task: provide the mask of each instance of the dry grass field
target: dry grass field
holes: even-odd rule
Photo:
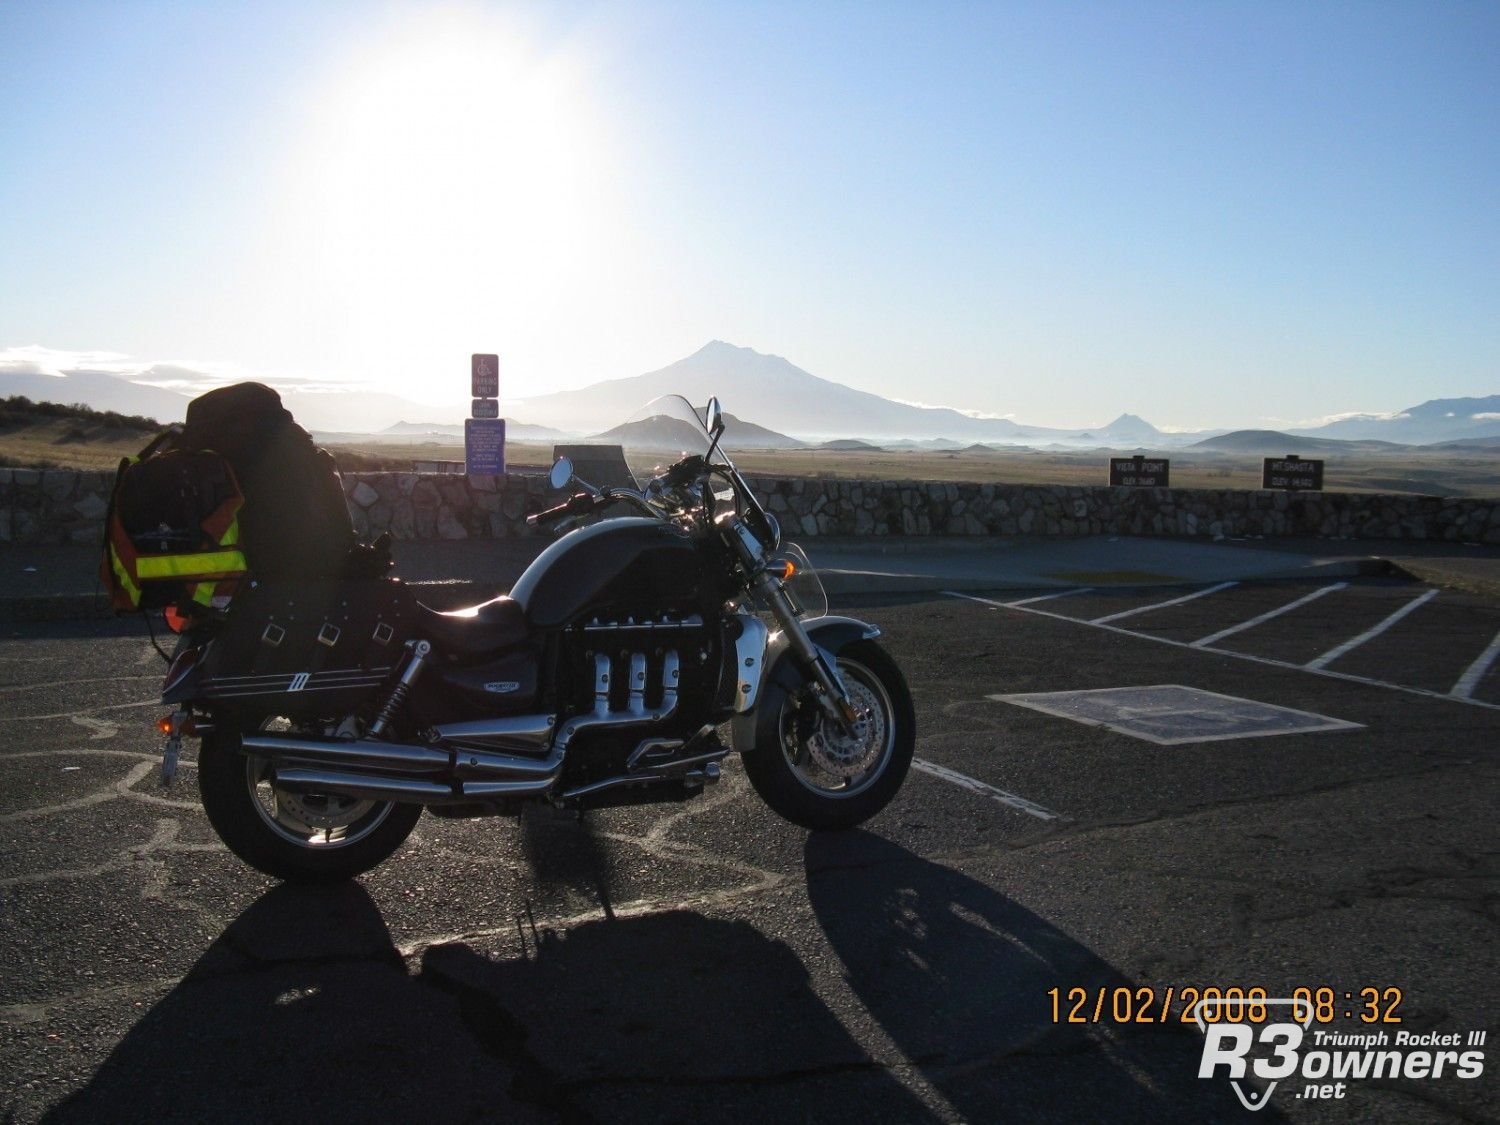
[[[746,473],[845,479],[920,480],[987,483],[1097,485],[1107,483],[1107,452],[1014,451],[937,451],[821,450],[753,451],[735,455],[736,464]],[[1500,496],[1500,454],[1406,451],[1397,454],[1353,453],[1346,458],[1326,455],[1325,488],[1330,491],[1377,492],[1480,497]],[[29,426],[0,431],[0,464],[113,470],[122,456],[136,453],[151,434],[50,418]],[[1171,482],[1176,487],[1253,489],[1260,486],[1260,459],[1256,455],[1178,451],[1171,454]],[[330,446],[343,471],[410,468],[415,460],[463,460],[462,444],[389,444],[373,442]],[[518,442],[507,445],[507,466],[517,470],[544,470],[552,461],[552,446]]]
[[[122,457],[137,453],[154,435],[149,431],[60,418],[40,420],[26,425],[0,425],[0,465],[21,467],[114,470]]]
[[[899,451],[763,450],[733,454],[736,465],[745,473],[839,479],[912,480],[1014,484],[1102,485],[1108,483],[1108,452],[1014,451]],[[1454,454],[1451,450],[1426,453],[1416,451],[1397,454],[1353,453],[1345,460],[1326,455],[1325,488],[1329,491],[1372,492],[1481,497],[1500,496],[1500,455]],[[1171,482],[1175,487],[1255,489],[1261,485],[1261,461],[1258,455],[1178,451],[1171,454]],[[332,448],[337,457],[356,451],[372,464],[407,465],[413,460],[463,460],[463,445],[387,446],[367,444]],[[552,461],[551,445],[508,443],[507,462],[512,469],[545,469]],[[1125,456],[1134,451],[1117,451],[1114,456]]]

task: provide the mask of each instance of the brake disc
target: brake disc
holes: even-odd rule
[[[374,804],[370,801],[329,795],[297,794],[277,789],[274,793],[276,819],[288,828],[304,832],[329,830],[348,826],[366,814]]]
[[[846,688],[858,717],[848,732],[838,727],[825,717],[821,719],[817,729],[808,736],[806,744],[815,762],[827,773],[843,778],[856,776],[870,768],[878,757],[886,741],[886,721],[877,696],[867,687],[850,677],[846,681]]]

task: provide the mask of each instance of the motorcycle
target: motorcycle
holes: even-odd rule
[[[575,524],[540,553],[508,594],[463,610],[440,612],[419,604],[399,580],[252,585],[236,595],[226,613],[194,618],[179,639],[163,688],[164,779],[170,782],[184,738],[200,739],[197,768],[203,808],[222,842],[251,867],[286,881],[346,880],[377,866],[397,850],[423,813],[458,818],[519,813],[528,802],[575,810],[692,799],[721,778],[721,760],[736,751],[754,791],[780,816],[808,829],[848,829],[873,817],[894,798],[914,757],[915,717],[908,686],[872,624],[829,614],[821,583],[802,549],[782,542],[780,528],[720,446],[726,423],[716,398],[701,416],[684,398],[668,395],[638,414],[649,472],[632,441],[632,485],[590,485],[561,457],[550,472],[553,488],[573,490],[566,502],[527,517],[532,525]],[[687,451],[665,468],[656,468],[663,447]]]

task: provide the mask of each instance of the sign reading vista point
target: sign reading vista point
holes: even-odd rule
[[[1169,487],[1170,461],[1165,458],[1148,458],[1142,455],[1126,458],[1109,458],[1109,484],[1113,487]]]

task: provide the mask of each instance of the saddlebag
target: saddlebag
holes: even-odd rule
[[[205,653],[200,696],[239,710],[298,719],[329,717],[361,709],[401,663],[405,641],[414,634],[415,604],[404,585],[395,579],[293,583],[255,583],[242,587],[230,610],[226,624]]]

